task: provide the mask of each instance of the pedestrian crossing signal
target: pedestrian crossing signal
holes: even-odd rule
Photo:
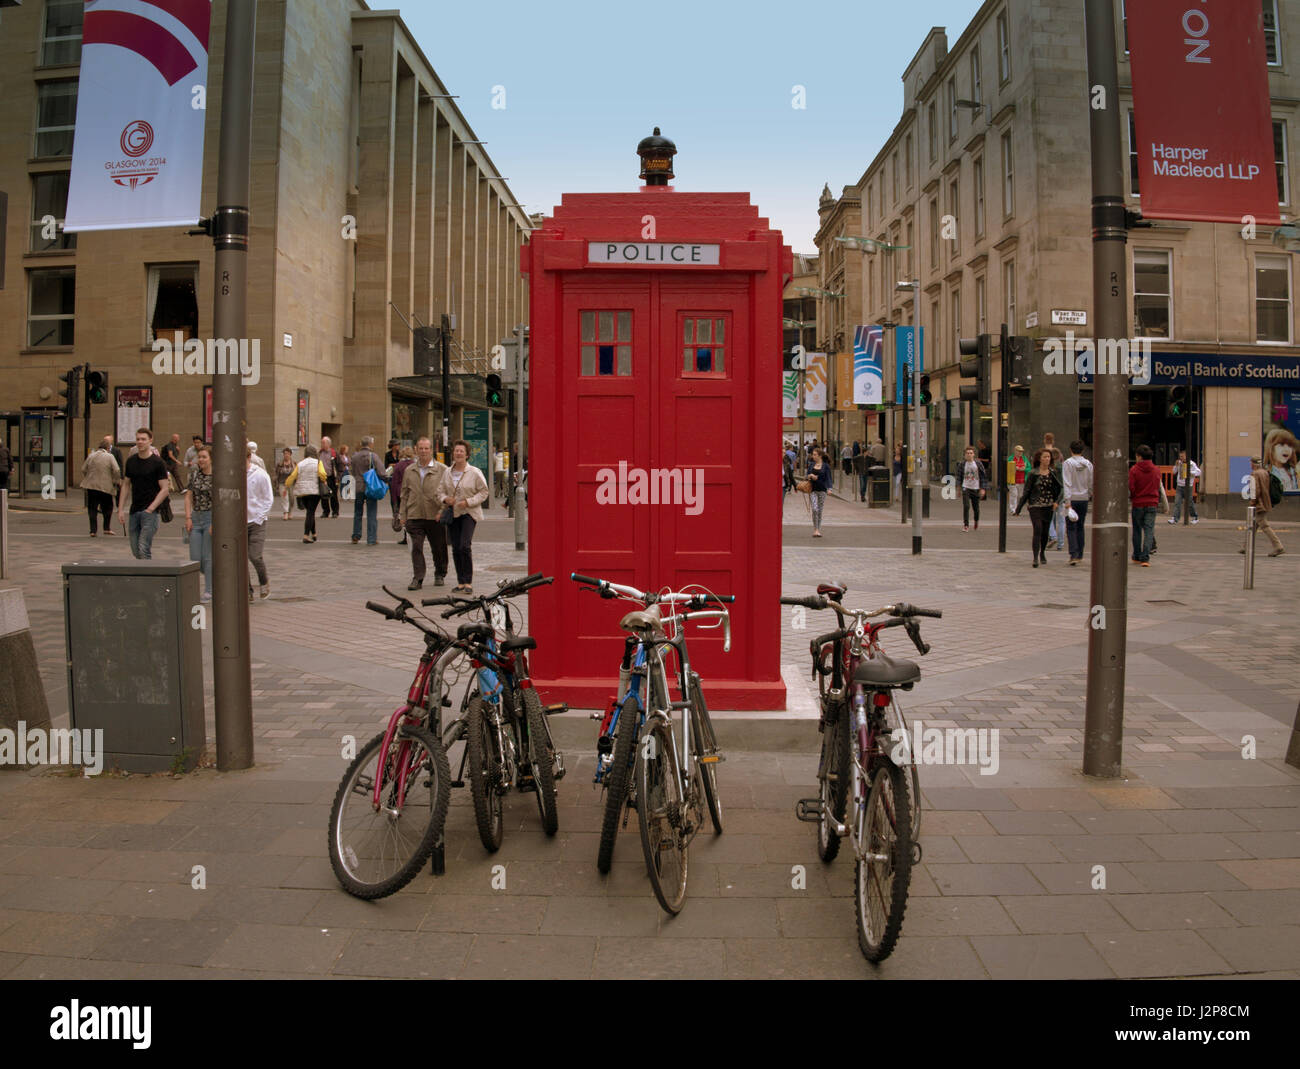
[[[102,404],[107,402],[108,396],[108,378],[107,373],[93,370],[86,373],[86,395],[88,404]]]
[[[502,381],[500,376],[496,374],[489,374],[484,379],[486,391],[486,401],[489,406],[496,407],[502,405]]]

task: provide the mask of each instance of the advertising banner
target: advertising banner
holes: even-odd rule
[[[492,469],[488,461],[488,428],[489,414],[488,410],[466,410],[463,415],[462,433],[464,438],[470,447],[469,464],[477,468],[490,479]]]
[[[116,428],[116,443],[135,445],[135,432],[142,427],[150,427],[150,418],[152,398],[152,387],[115,389]]]
[[[783,417],[789,419],[797,418],[799,413],[799,371],[784,371],[783,376],[783,388],[782,395]]]
[[[809,415],[820,416],[827,406],[828,368],[827,354],[823,353],[806,353],[807,367],[805,382],[805,395],[804,402],[805,412]]]
[[[854,354],[849,352],[836,354],[836,382],[835,387],[837,411],[856,411],[856,405],[854,398]]]
[[[854,402],[858,404],[883,404],[883,328],[877,325],[867,326],[860,325],[855,327],[853,357],[853,380]]]
[[[211,0],[90,0],[85,9],[75,131],[65,229],[75,231],[194,225],[200,218],[209,33]]]
[[[895,329],[896,354],[895,395],[895,404],[904,405],[909,392],[914,360],[920,370],[924,371],[923,344],[923,329],[911,326],[900,326]]]
[[[1280,223],[1263,21],[1263,5],[1239,0],[1143,0],[1127,10],[1142,215],[1147,218],[1229,222],[1241,225],[1251,216],[1258,225]]]

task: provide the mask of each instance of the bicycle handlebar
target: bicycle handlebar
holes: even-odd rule
[[[399,619],[399,614],[390,607],[371,601],[367,601],[364,606],[369,610],[384,616],[391,620]]]

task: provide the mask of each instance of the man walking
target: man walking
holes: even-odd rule
[[[975,447],[967,446],[964,451],[964,459],[959,464],[955,475],[962,494],[963,508],[963,531],[970,531],[970,515],[973,508],[975,529],[978,532],[980,501],[985,497],[989,483],[989,478],[984,463],[977,458]]]
[[[1129,484],[1133,545],[1133,561],[1144,567],[1150,567],[1150,555],[1154,539],[1155,518],[1160,495],[1160,472],[1152,462],[1153,453],[1150,447],[1144,444],[1139,446],[1136,452],[1138,459],[1129,472]]]
[[[157,511],[169,496],[170,482],[166,466],[152,447],[153,435],[147,427],[136,430],[136,451],[126,462],[118,508],[119,522],[128,531],[131,553],[138,559],[151,559],[151,545],[160,522]],[[128,522],[127,511],[128,495],[130,499],[130,514]]]
[[[106,435],[101,442],[101,448],[106,449],[117,463],[120,471],[124,472],[124,459],[120,451],[115,444],[112,436]]]
[[[164,463],[174,491],[179,491],[183,489],[181,484],[179,471],[180,457],[179,445],[180,441],[179,434],[172,434],[170,440],[162,447],[162,458]]]
[[[183,463],[186,469],[187,475],[187,487],[188,481],[198,469],[198,458],[197,460],[198,449],[204,445],[201,435],[196,434],[192,436],[192,445],[187,449],[183,459]]]
[[[326,472],[326,487],[321,490],[322,518],[337,517],[339,513],[339,488],[342,472],[338,470],[337,455],[329,437],[322,437],[320,444],[318,458],[320,465],[324,467]]]
[[[399,516],[407,532],[411,547],[413,577],[408,590],[420,589],[426,574],[424,543],[426,536],[430,541],[435,571],[434,586],[443,586],[448,569],[447,527],[437,520],[444,507],[439,497],[439,486],[446,466],[434,459],[431,439],[422,436],[416,442],[416,461],[405,468],[401,484]]]
[[[1189,460],[1187,450],[1180,450],[1175,468],[1176,492],[1172,515],[1168,522],[1176,525],[1180,518],[1180,510],[1185,501],[1190,517],[1191,524],[1197,524],[1199,520],[1195,506],[1195,481],[1201,477],[1202,471],[1196,463]]]
[[[7,490],[9,477],[13,467],[12,457],[5,441],[0,438],[0,490]]]
[[[269,597],[269,578],[263,558],[266,535],[266,522],[274,500],[274,493],[270,478],[264,467],[255,463],[257,457],[250,442],[246,450],[246,490],[248,558],[255,570],[260,586],[260,596],[263,600]],[[251,582],[248,588],[249,602],[254,601],[254,591]]]
[[[1085,525],[1089,502],[1093,493],[1094,467],[1083,455],[1084,447],[1083,441],[1075,440],[1070,444],[1071,456],[1062,466],[1062,472],[1067,509],[1067,535],[1069,550],[1069,564],[1073,566],[1082,560],[1085,540]],[[1069,510],[1073,510],[1078,519],[1069,519]]]
[[[366,518],[366,539],[368,545],[377,545],[377,508],[378,500],[366,494],[365,473],[373,469],[379,479],[384,482],[384,469],[379,457],[373,451],[374,437],[366,436],[361,439],[361,447],[353,456],[351,462],[351,473],[353,477],[355,505],[352,544],[360,543],[363,512]]]
[[[1270,486],[1271,481],[1269,469],[1263,466],[1262,457],[1251,457],[1252,469],[1252,482],[1249,487],[1253,494],[1252,502],[1255,507],[1255,527],[1267,535],[1273,547],[1267,556],[1274,557],[1282,555],[1285,551],[1281,541],[1269,522],[1267,513],[1273,508]],[[1251,534],[1249,527],[1246,532],[1246,540],[1250,540]],[[1237,552],[1245,554],[1244,547]]]

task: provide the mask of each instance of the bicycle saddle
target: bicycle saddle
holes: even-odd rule
[[[530,649],[535,649],[537,645],[536,639],[530,636],[520,636],[503,641],[500,645],[500,649],[504,652],[510,652],[516,650]]]
[[[659,607],[657,603],[644,610],[633,611],[626,614],[620,622],[620,628],[629,631],[647,631],[660,632],[662,628]]]
[[[494,632],[491,626],[485,623],[471,623],[460,624],[457,633],[457,638],[461,640],[468,640],[480,642],[485,642],[492,637]]]
[[[914,662],[902,660],[895,661],[882,653],[873,658],[861,661],[854,673],[854,682],[861,683],[877,687],[893,687],[908,686],[920,680],[920,667]]]
[[[827,583],[818,585],[817,590],[818,595],[828,596],[832,600],[839,603],[847,589],[846,584],[840,583]]]

